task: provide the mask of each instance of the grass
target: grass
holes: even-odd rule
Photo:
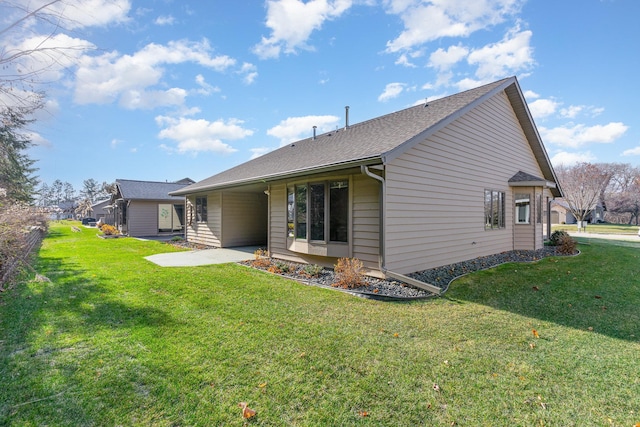
[[[235,264],[182,268],[160,268],[143,257],[176,249],[160,243],[130,239],[101,240],[95,237],[95,228],[73,233],[68,223],[53,226],[39,253],[36,268],[52,282],[27,282],[0,297],[0,425],[35,426],[151,425],[156,426],[330,426],[453,426],[631,426],[640,421],[640,312],[639,249],[596,242],[580,246],[581,256],[546,259],[534,264],[510,264],[458,279],[443,298],[405,303],[379,302],[357,298],[335,291],[311,287]],[[237,404],[243,401],[258,414],[245,421]]]
[[[588,224],[585,231],[590,233],[603,234],[621,234],[638,235],[638,226],[621,224],[613,224],[603,223],[601,224]],[[561,230],[571,232],[577,231],[577,224],[563,224],[561,225],[552,225],[552,231]]]

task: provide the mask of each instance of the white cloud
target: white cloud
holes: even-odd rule
[[[218,71],[223,71],[235,64],[235,60],[225,55],[212,56],[208,41],[194,42],[182,40],[170,42],[166,45],[150,44],[132,55],[121,55],[116,51],[93,57],[85,56],[80,59],[80,64],[76,74],[76,85],[74,99],[78,104],[87,104],[91,103],[102,104],[119,100],[122,106],[129,108],[150,108],[155,106],[178,105],[184,101],[187,92],[179,88],[173,88],[166,90],[148,89],[160,84],[165,71],[163,66],[169,64],[178,64],[190,62]]]
[[[387,52],[396,52],[409,50],[428,42],[445,37],[466,37],[478,30],[498,24],[504,21],[506,17],[512,15],[520,10],[523,0],[476,0],[472,1],[460,0],[433,0],[429,1],[417,0],[386,0],[387,13],[399,15],[404,24],[404,31],[394,40],[387,42]]]
[[[216,93],[221,91],[219,87],[213,86],[211,84],[207,83],[203,75],[199,74],[198,74],[195,79],[196,84],[201,88],[197,90],[197,94],[198,93],[202,95],[210,95],[210,94],[215,92]]]
[[[233,153],[237,150],[223,141],[242,139],[252,135],[253,131],[246,129],[242,127],[243,121],[233,118],[226,121],[220,119],[212,122],[202,119],[175,118],[166,116],[157,116],[156,123],[163,128],[157,136],[161,139],[170,139],[178,143],[175,150],[180,153],[210,151],[225,154]],[[163,148],[173,151],[173,149],[163,143]]]
[[[175,19],[173,16],[169,15],[170,16],[160,16],[156,18],[155,23],[157,25],[161,26],[168,25],[172,25],[175,23]]]
[[[33,144],[36,146],[47,147],[51,147],[52,145],[50,141],[45,138],[40,134],[36,132],[25,132],[24,135]]]
[[[555,166],[561,166],[559,165],[570,166],[579,163],[589,163],[593,162],[598,159],[590,152],[581,152],[573,153],[562,151],[554,155],[551,159],[551,163]]]
[[[106,26],[112,24],[123,23],[129,20],[128,15],[131,8],[131,4],[129,0],[92,0],[74,1],[64,0],[56,2],[52,2],[49,0],[33,0],[28,2],[27,10],[32,11],[36,10],[48,3],[50,3],[42,11],[48,21],[66,29],[76,29],[94,26]]]
[[[635,148],[625,150],[622,154],[622,156],[640,156],[640,146],[633,147]]]
[[[544,141],[561,146],[575,148],[591,143],[611,143],[623,135],[629,127],[620,122],[612,122],[606,125],[601,125],[587,126],[580,124],[569,126],[563,126],[549,129],[543,127],[539,127],[540,133]]]
[[[456,46],[451,46],[446,50],[439,48],[434,52],[430,56],[428,65],[441,71],[449,70],[452,66],[464,59],[469,53],[469,49],[460,45],[454,45]]]
[[[79,59],[88,50],[94,49],[95,45],[85,40],[71,37],[65,34],[57,34],[52,36],[46,35],[33,36],[22,40],[17,44],[6,45],[4,49],[9,56],[14,54],[18,55],[15,61],[5,61],[5,70],[1,73],[19,75],[27,81],[56,81],[61,78],[65,70],[75,65]]]
[[[528,104],[531,113],[533,117],[537,119],[547,117],[555,113],[560,103],[550,99],[538,99]]]
[[[561,116],[565,118],[570,118],[572,119],[580,115],[585,115],[591,117],[595,117],[601,114],[604,110],[604,108],[590,106],[580,105],[572,105],[567,108],[563,108],[560,112]]]
[[[267,147],[257,147],[255,148],[251,148],[250,150],[252,153],[250,159],[254,159],[263,155],[271,151],[273,151],[273,148]]]
[[[288,118],[282,121],[277,125],[267,130],[267,134],[280,139],[280,144],[285,145],[292,142],[312,136],[313,132],[313,126],[317,126],[317,134],[333,130],[340,120],[339,116],[325,115],[323,116],[310,116],[294,117]]]
[[[526,99],[537,99],[541,96],[535,92],[531,90],[525,90],[523,94]]]
[[[515,74],[528,69],[534,65],[533,50],[530,43],[532,32],[527,30],[523,31],[516,27],[508,32],[502,40],[496,43],[487,45],[481,48],[474,50],[469,54],[468,63],[478,67],[475,74],[482,83],[487,82]]]
[[[242,66],[238,73],[244,76],[243,80],[245,84],[249,85],[253,84],[258,76],[257,67],[250,63],[244,62]]]
[[[398,97],[403,91],[406,86],[407,85],[403,83],[399,83],[395,82],[396,83],[391,83],[387,84],[382,94],[379,94],[378,101],[385,102],[391,99]]]
[[[352,4],[352,0],[310,0],[306,2],[299,0],[267,0],[267,16],[265,25],[272,31],[270,37],[263,37],[253,50],[261,59],[276,58],[283,52],[288,54],[294,53],[299,49],[313,49],[306,43],[313,31],[320,29],[325,21],[340,17]]]

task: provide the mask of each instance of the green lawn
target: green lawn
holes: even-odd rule
[[[605,223],[601,224],[587,224],[585,232],[603,234],[623,234],[638,235],[638,226],[621,224],[610,224]],[[571,232],[577,231],[577,224],[563,224],[561,225],[552,225],[552,231],[561,230]]]
[[[98,240],[94,228],[72,233],[70,223],[54,224],[39,253],[36,269],[52,282],[27,282],[0,296],[0,425],[23,426],[244,426],[633,426],[640,418],[640,248],[594,243],[580,246],[581,256],[546,259],[534,264],[508,264],[455,281],[444,297],[407,303],[376,302],[306,285],[233,264],[185,268],[160,268],[142,257],[173,249],[160,243],[129,239]],[[258,414],[244,421],[238,403],[244,401]]]

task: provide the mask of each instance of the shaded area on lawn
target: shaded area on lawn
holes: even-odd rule
[[[466,301],[490,306],[494,308],[537,319],[633,342],[640,342],[640,315],[636,302],[640,300],[640,252],[618,249],[631,246],[625,242],[597,241],[591,238],[591,243],[578,245],[582,254],[574,257],[545,259],[534,264],[508,264],[472,275],[463,277],[453,282],[445,298],[461,302]],[[618,270],[621,264],[629,269],[623,274]]]

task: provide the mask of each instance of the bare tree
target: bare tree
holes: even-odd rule
[[[0,95],[0,103],[7,107],[19,107],[34,110],[41,107],[44,95],[38,87],[56,77],[62,71],[74,64],[79,52],[94,48],[89,42],[69,37],[62,33],[67,27],[72,28],[77,25],[69,17],[68,11],[75,7],[73,3],[67,0],[52,0],[41,2],[33,2],[2,0],[0,4],[0,13],[6,26],[0,28]]]
[[[608,211],[608,220],[619,223],[625,223],[632,224],[635,219],[635,224],[638,225],[640,213],[640,168],[631,166],[630,164],[615,164],[611,180],[606,192],[607,205]]]
[[[605,190],[611,178],[611,171],[599,165],[587,163],[580,163],[570,167],[560,166],[555,169],[562,188],[564,193],[564,200],[566,201],[570,211],[574,216],[578,222],[578,227],[581,228],[584,222],[597,206],[602,199]]]
[[[89,216],[93,211],[92,205],[92,201],[90,199],[86,198],[82,200],[81,200],[78,205],[75,209],[75,213],[79,214],[82,218],[85,218]]]

